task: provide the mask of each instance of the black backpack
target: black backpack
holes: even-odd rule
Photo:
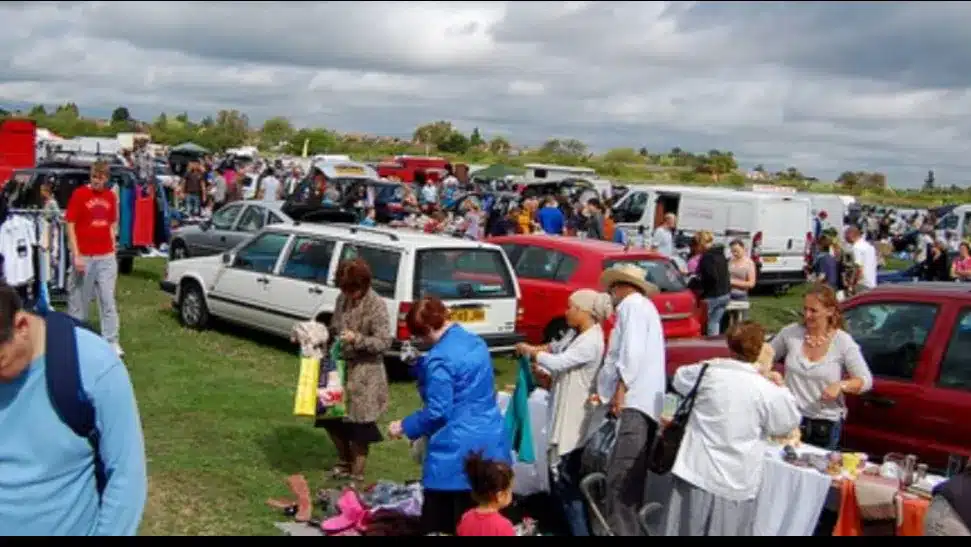
[[[96,482],[99,496],[103,493],[107,478],[100,452],[100,434],[97,428],[95,409],[85,393],[82,385],[75,328],[79,327],[90,330],[88,326],[63,313],[51,311],[43,315],[46,322],[46,384],[53,408],[59,417],[74,433],[88,441],[91,447],[94,460]]]

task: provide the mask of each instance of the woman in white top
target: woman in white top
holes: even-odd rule
[[[673,389],[684,396],[692,390],[707,363],[672,472],[674,484],[665,519],[665,536],[752,536],[755,516],[756,497],[762,482],[766,437],[786,435],[797,426],[800,418],[795,399],[788,389],[775,384],[760,373],[757,361],[763,347],[764,331],[758,324],[746,321],[729,331],[727,338],[729,348],[736,357],[728,359],[721,358],[679,368],[674,376]]]
[[[870,390],[873,382],[871,373],[859,346],[848,332],[843,330],[843,320],[834,290],[826,285],[819,284],[813,286],[804,296],[802,324],[792,324],[782,329],[770,342],[777,360],[783,360],[785,367],[785,383],[795,397],[803,419],[800,425],[802,441],[817,446],[831,450],[838,450],[843,421],[847,415],[844,394],[861,394]]]
[[[565,316],[568,325],[576,335],[550,347],[519,344],[518,351],[534,360],[534,375],[539,383],[552,391],[552,422],[549,439],[549,459],[553,475],[553,488],[563,507],[564,514],[574,536],[590,536],[581,494],[578,488],[582,446],[588,432],[594,407],[587,402],[595,391],[596,378],[603,359],[605,346],[604,333],[600,324],[612,314],[612,304],[608,295],[588,289],[580,289],[570,296]]]

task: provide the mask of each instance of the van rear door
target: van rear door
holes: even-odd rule
[[[759,200],[756,230],[762,234],[761,245],[761,252],[763,271],[802,271],[804,267],[807,234],[811,232],[809,201],[803,198],[776,197]]]

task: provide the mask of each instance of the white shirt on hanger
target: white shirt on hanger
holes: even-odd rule
[[[33,247],[37,244],[35,223],[23,216],[11,215],[0,226],[0,253],[3,257],[3,271],[6,282],[11,286],[18,286],[29,282],[35,275],[32,258]]]

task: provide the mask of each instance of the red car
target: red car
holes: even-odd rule
[[[848,418],[844,430],[843,446],[865,452],[877,459],[892,451],[918,455],[920,460],[935,468],[945,469],[950,454],[971,455],[971,289],[968,285],[953,283],[913,283],[881,286],[842,303],[847,330],[859,344],[874,376],[874,387],[868,394],[848,398]],[[669,375],[681,365],[696,363],[708,358],[729,355],[723,339],[701,339],[694,341],[673,341],[667,344],[667,363]]]
[[[512,264],[521,288],[523,313],[517,329],[530,343],[542,343],[551,340],[566,329],[564,314],[569,296],[576,290],[587,288],[602,291],[599,281],[602,271],[617,263],[630,262],[644,269],[648,280],[658,286],[661,292],[651,297],[662,318],[666,338],[698,337],[702,330],[696,298],[688,288],[677,267],[663,255],[643,250],[627,250],[621,245],[603,241],[546,235],[516,235],[491,238],[490,241],[501,246]]]

